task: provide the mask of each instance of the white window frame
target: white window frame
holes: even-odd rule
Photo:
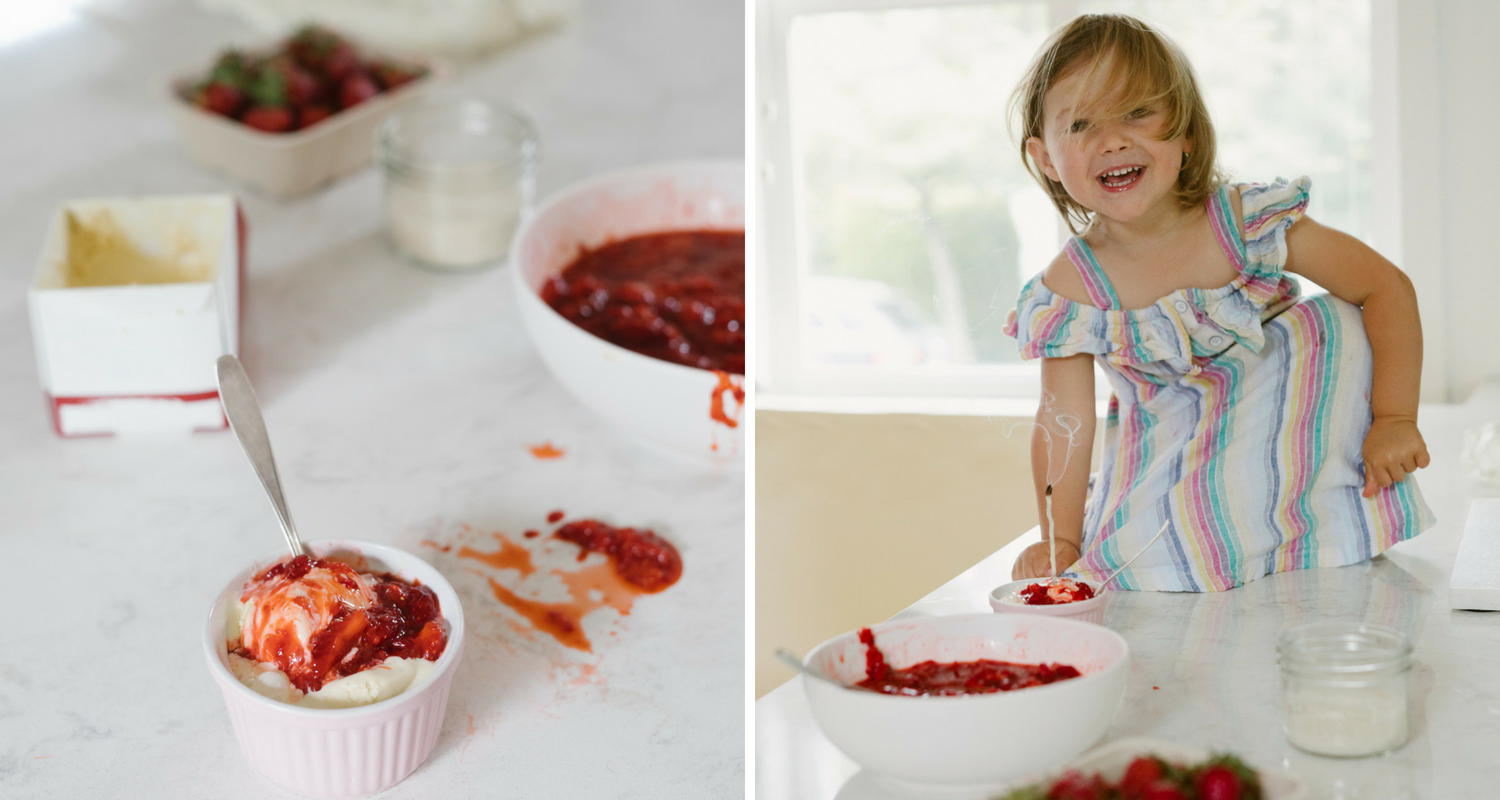
[[[758,397],[773,400],[776,396],[851,397],[982,397],[1035,402],[1041,391],[1036,365],[957,365],[940,368],[808,368],[803,362],[801,277],[806,259],[795,234],[802,204],[795,178],[800,172],[793,147],[790,121],[787,41],[793,20],[800,15],[826,12],[989,4],[1027,0],[759,0],[756,12],[756,151],[757,211],[755,273],[758,302],[755,311]],[[1440,153],[1419,143],[1440,139],[1436,0],[1371,0],[1371,107],[1374,152],[1373,247],[1404,268],[1416,285],[1424,317],[1439,323],[1443,306]],[[1446,401],[1445,343],[1441,325],[1429,324],[1425,330],[1426,354],[1421,390],[1425,400]],[[1077,0],[1046,0],[1052,29],[1079,13]]]

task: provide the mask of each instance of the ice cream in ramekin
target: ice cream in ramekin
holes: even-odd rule
[[[287,789],[315,797],[357,797],[381,792],[409,776],[430,754],[441,728],[450,685],[463,649],[464,622],[461,605],[451,586],[431,565],[411,553],[378,544],[349,540],[309,542],[306,549],[315,558],[352,565],[351,573],[389,575],[430,590],[441,612],[438,621],[447,639],[436,660],[408,659],[419,664],[369,657],[369,667],[342,676],[330,668],[315,687],[298,663],[287,662],[291,673],[265,668],[266,663],[234,656],[231,621],[245,593],[246,583],[287,558],[267,557],[230,580],[215,602],[203,634],[210,672],[223,693],[235,733],[248,760],[259,772]],[[316,640],[318,630],[350,605],[368,601],[356,580],[353,587],[325,588],[329,596],[317,597],[305,587],[280,587],[305,596],[303,614],[276,603],[282,625],[265,625],[265,631],[280,629],[288,634],[287,649]],[[343,569],[334,569],[333,582],[348,578]],[[305,693],[295,685],[299,682],[316,691]],[[359,659],[344,650],[341,658]]]
[[[313,708],[347,708],[386,700],[420,684],[430,676],[448,641],[437,595],[419,581],[404,580],[398,575],[363,572],[346,563],[304,556],[283,558],[246,580],[239,598],[226,607],[225,636],[231,671],[249,688],[272,699]]]

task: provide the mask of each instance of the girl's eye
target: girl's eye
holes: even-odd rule
[[[1087,129],[1089,124],[1087,120],[1076,120],[1070,125],[1069,130],[1070,133],[1080,133]]]
[[[1129,117],[1133,119],[1140,119],[1149,116],[1152,112],[1152,110],[1148,108],[1142,107],[1143,108],[1138,108],[1129,113]]]

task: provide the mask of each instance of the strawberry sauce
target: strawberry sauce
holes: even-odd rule
[[[346,564],[300,556],[272,565],[246,583],[240,599],[246,605],[240,645],[233,651],[248,659],[276,664],[302,692],[317,691],[329,681],[368,669],[393,656],[437,660],[445,649],[447,639],[436,595],[430,589],[388,573],[362,575]],[[310,630],[310,642],[301,637]]]
[[[1096,596],[1092,587],[1086,583],[1065,578],[1060,578],[1050,582],[1038,582],[1027,585],[1018,592],[1026,605],[1052,605],[1086,601]]]
[[[675,583],[681,576],[682,562],[680,555],[674,546],[651,531],[631,528],[616,528],[595,520],[585,519],[564,524],[554,533],[554,537],[580,545],[579,561],[583,560],[589,551],[605,553],[613,562],[615,570],[623,581],[645,593],[660,592]]]
[[[858,638],[866,647],[866,679],[858,683],[858,687],[881,693],[908,696],[952,696],[1001,692],[1048,684],[1081,676],[1080,672],[1072,666],[1056,664],[1021,664],[983,659],[969,662],[941,663],[928,660],[902,669],[892,669],[876,645],[870,628],[862,628]]]
[[[542,286],[541,298],[572,323],[607,341],[643,355],[691,367],[743,375],[745,370],[745,244],[743,231],[670,231],[631,237],[583,251],[573,262]]]

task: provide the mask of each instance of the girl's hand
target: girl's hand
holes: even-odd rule
[[[1044,540],[1027,547],[1017,559],[1013,567],[1012,580],[1018,580],[1051,577],[1051,554],[1049,543]],[[1057,544],[1057,561],[1059,573],[1063,572],[1082,557],[1078,545],[1066,539],[1058,539]]]
[[[1362,493],[1365,498],[1371,498],[1381,489],[1400,482],[1411,472],[1428,466],[1430,460],[1426,445],[1412,417],[1376,416],[1362,447],[1362,455],[1365,472],[1365,485]]]

